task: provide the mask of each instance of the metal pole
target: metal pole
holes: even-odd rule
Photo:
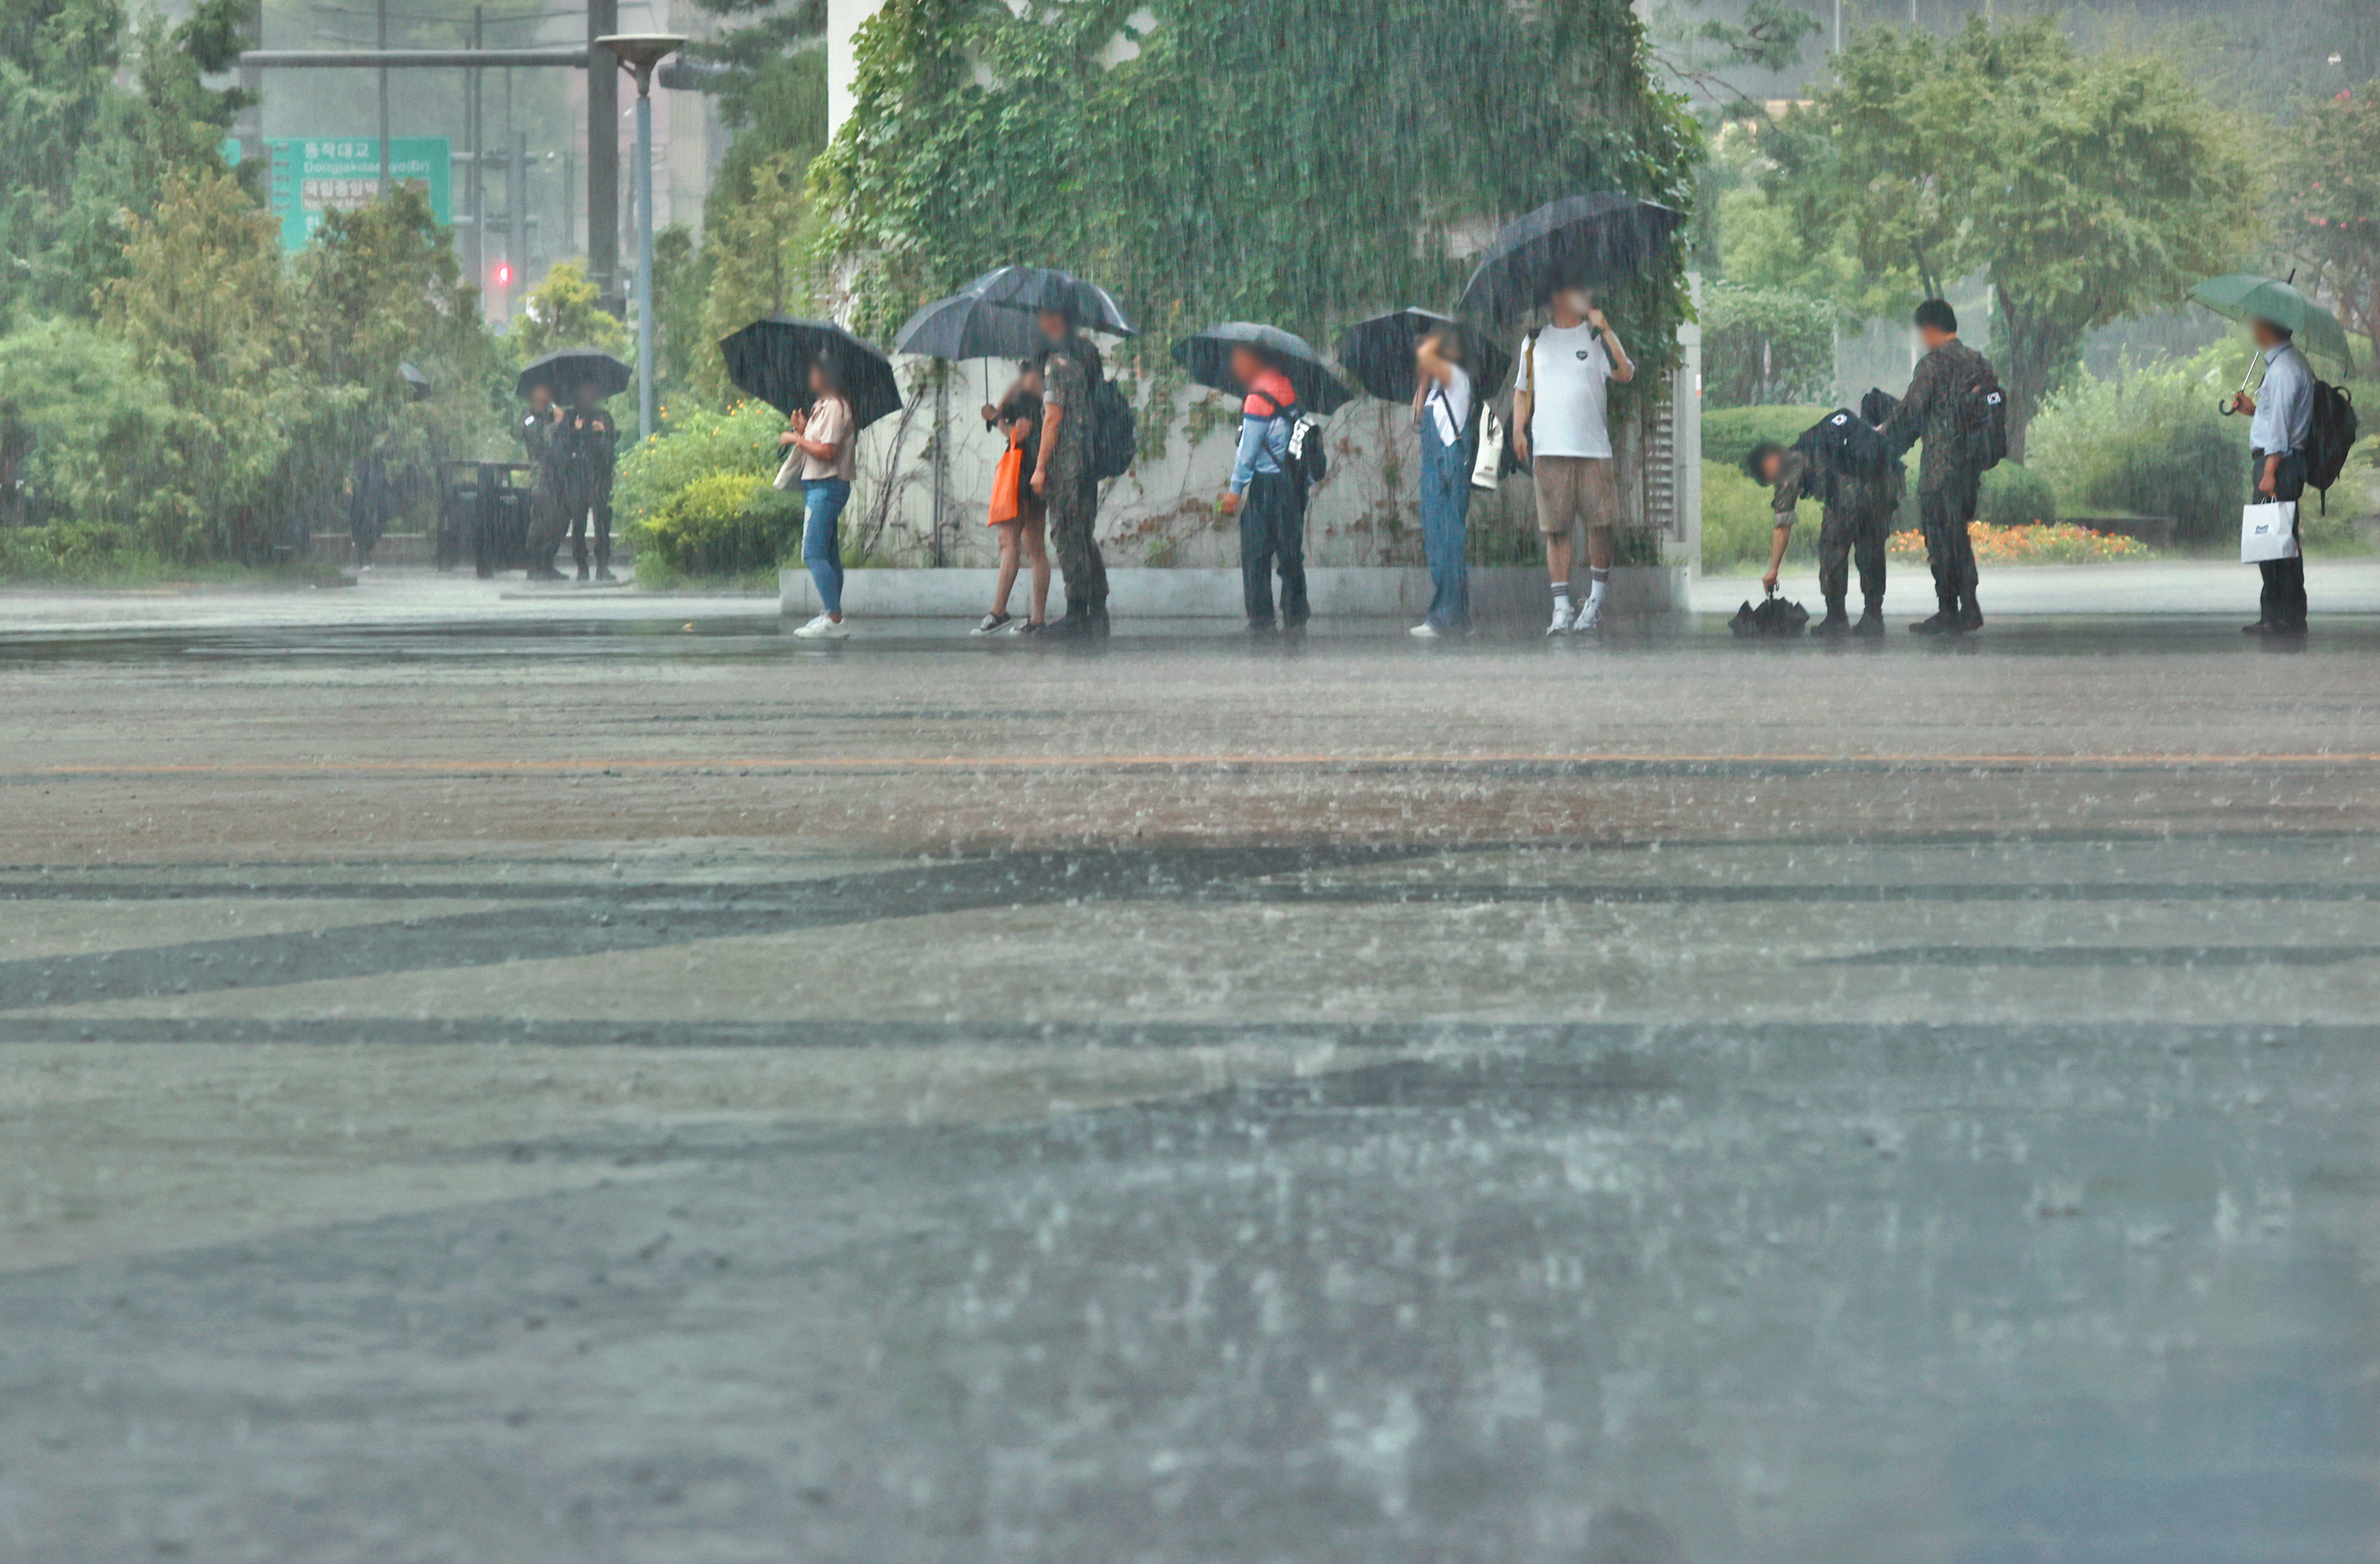
[[[379,105],[379,199],[386,200],[390,194],[391,176],[389,77],[388,67],[383,64],[377,72]],[[388,49],[388,0],[377,0],[377,42],[382,50]]]
[[[1833,49],[1837,55],[1840,54],[1843,46],[1842,29],[1842,0],[1834,0],[1833,12]]]
[[[559,249],[552,253],[565,257],[577,253],[577,215],[575,201],[576,159],[574,151],[566,149],[562,152],[561,231]]]
[[[650,71],[639,74],[637,107],[638,150],[637,183],[638,248],[636,282],[638,323],[639,439],[649,439],[654,434],[656,420],[653,355],[654,334],[652,279],[653,251],[653,194],[651,161],[651,117],[649,88]]]
[[[588,0],[588,115],[587,205],[589,273],[608,302],[618,295],[619,249],[618,60],[594,41],[617,33],[618,0]]]
[[[471,217],[472,281],[483,290],[487,283],[486,215],[484,199],[484,134],[482,95],[483,70],[474,67],[467,71],[468,96],[467,121],[470,149],[469,207]],[[470,42],[474,55],[483,48],[484,6],[474,6]]]
[[[512,139],[507,173],[508,236],[506,256],[509,271],[507,292],[507,316],[509,320],[514,297],[526,286],[528,182],[527,159],[528,133],[516,132]]]

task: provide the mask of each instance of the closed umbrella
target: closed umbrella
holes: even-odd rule
[[[1452,318],[1417,308],[1408,309],[1358,321],[1342,335],[1338,359],[1367,394],[1395,403],[1409,403],[1417,389],[1414,350],[1424,334],[1440,326],[1460,326]],[[1477,332],[1465,331],[1465,365],[1475,391],[1486,396],[1500,387],[1512,364],[1510,352]]]
[[[719,343],[734,385],[787,413],[810,408],[809,369],[822,354],[838,364],[856,427],[863,429],[904,406],[892,363],[884,355],[836,324],[774,315],[750,323]]]
[[[2351,366],[2348,336],[2335,315],[2295,288],[2289,282],[2252,273],[2234,273],[2209,279],[2192,286],[2188,297],[2234,321],[2263,318],[2289,330],[2298,347],[2334,358]]]
[[[590,346],[576,346],[556,350],[540,357],[523,368],[516,381],[516,394],[525,398],[535,385],[547,385],[560,400],[571,400],[582,386],[591,384],[606,398],[621,394],[628,387],[633,375],[628,366],[613,355]]]
[[[1302,338],[1275,326],[1235,321],[1216,325],[1175,344],[1172,356],[1197,383],[1240,396],[1249,390],[1231,371],[1231,355],[1233,346],[1251,346],[1273,362],[1290,381],[1305,411],[1325,417],[1353,399],[1354,394],[1332,375],[1314,348]]]
[[[1572,197],[1547,204],[1502,229],[1489,244],[1462,297],[1460,314],[1508,335],[1527,313],[1545,301],[1560,282],[1603,288],[1652,270],[1670,236],[1682,222],[1685,214],[1670,207],[1612,190]]]

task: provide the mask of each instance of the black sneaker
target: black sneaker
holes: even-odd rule
[[[1026,637],[1042,635],[1048,631],[1050,627],[1045,622],[1026,621],[1012,623],[1007,633],[1014,636]]]
[[[528,579],[544,581],[563,581],[568,579],[562,572],[550,564],[528,566],[526,572]]]
[[[2277,627],[2272,621],[2260,620],[2241,627],[2241,633],[2252,636],[2265,636],[2272,634]]]
[[[590,579],[590,573],[589,566],[583,561],[577,564],[576,567],[576,580],[579,583],[588,583]]]
[[[1912,624],[1909,627],[1912,633],[1925,636],[1937,636],[1957,634],[1960,629],[1956,614],[1949,612],[1938,612],[1927,619]]]
[[[595,578],[598,582],[613,583],[617,582],[617,577],[607,564],[599,564],[595,572]]]
[[[1883,637],[1888,629],[1879,601],[1870,604],[1852,629],[1853,637]]]
[[[1848,635],[1852,629],[1852,624],[1845,610],[1840,605],[1830,604],[1825,616],[1818,624],[1811,627],[1809,633],[1815,637],[1830,638]]]
[[[1012,624],[1012,616],[1004,612],[988,612],[971,632],[971,636],[983,637],[1001,633]]]

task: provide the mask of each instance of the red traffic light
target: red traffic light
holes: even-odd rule
[[[498,287],[508,287],[512,285],[513,275],[512,269],[508,262],[499,262],[493,271],[493,281]]]

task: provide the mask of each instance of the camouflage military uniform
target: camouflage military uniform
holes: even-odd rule
[[[1063,579],[1069,614],[1103,615],[1108,595],[1108,581],[1095,531],[1099,482],[1092,473],[1095,406],[1093,392],[1100,370],[1097,349],[1078,334],[1048,351],[1043,363],[1045,407],[1062,410],[1063,416],[1048,455],[1047,534]]]
[[[550,418],[531,411],[523,413],[516,426],[527,460],[535,469],[525,530],[523,564],[533,576],[551,571],[552,560],[569,525],[565,507],[565,474],[563,430]]]
[[[1781,460],[1772,499],[1774,524],[1787,528],[1794,525],[1796,503],[1807,497],[1822,500],[1823,509],[1818,545],[1820,591],[1831,609],[1846,599],[1852,564],[1856,561],[1863,597],[1873,611],[1879,607],[1886,587],[1886,544],[1905,488],[1905,477],[1898,461],[1875,478],[1812,472],[1803,455],[1788,450]]]
[[[1966,459],[1957,437],[1957,415],[1961,394],[1989,369],[1982,354],[1954,337],[1922,358],[1908,388],[1884,429],[1904,452],[1910,441],[1924,441],[1918,483],[1921,522],[1942,613],[1981,622],[1974,602],[1977,573],[1968,528],[1976,513],[1981,475]]]

